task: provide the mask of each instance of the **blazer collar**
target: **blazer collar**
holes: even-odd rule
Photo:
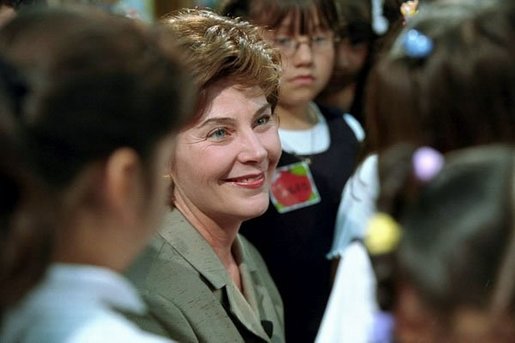
[[[211,283],[214,288],[219,289],[232,282],[229,277],[222,263],[210,245],[183,215],[180,211],[174,209],[166,214],[159,235],[175,248],[185,259]],[[235,252],[239,263],[243,262],[250,273],[258,269],[253,261],[246,258],[249,255],[241,241],[239,234],[235,242]]]
[[[210,283],[214,288],[219,290],[225,286],[226,288],[231,312],[237,317],[240,322],[257,335],[265,340],[269,340],[258,318],[259,309],[256,296],[260,286],[254,285],[252,274],[258,269],[252,260],[246,257],[250,255],[238,234],[235,242],[234,251],[242,273],[242,282],[245,288],[246,298],[237,290],[220,260],[210,245],[183,215],[176,209],[169,212],[165,217],[159,235],[164,239]]]
[[[175,209],[166,214],[159,235],[175,248],[177,252],[208,280],[215,289],[219,289],[228,284],[230,281],[223,265],[210,245],[183,215],[180,211]]]

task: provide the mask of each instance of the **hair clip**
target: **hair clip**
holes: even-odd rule
[[[431,52],[433,48],[433,43],[431,39],[427,36],[420,32],[414,29],[411,29],[404,33],[402,38],[402,42],[404,50],[407,56],[415,58],[422,58],[428,56]]]
[[[378,35],[382,35],[386,33],[388,29],[389,24],[387,19],[383,16],[383,0],[372,0],[372,10],[371,8],[372,16],[372,28],[374,32]]]
[[[413,155],[412,161],[415,175],[420,180],[426,182],[431,180],[442,168],[444,164],[444,158],[441,153],[432,148],[428,147],[422,147],[417,149]]]
[[[410,0],[403,3],[402,4],[400,8],[400,11],[404,18],[405,23],[410,17],[412,17],[418,13],[418,7],[419,1],[417,0]]]
[[[365,246],[371,255],[377,255],[389,253],[395,250],[397,247],[401,237],[401,230],[399,224],[388,214],[380,212],[374,215],[370,220],[368,224],[368,229],[364,241]]]

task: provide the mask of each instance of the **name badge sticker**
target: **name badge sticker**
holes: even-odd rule
[[[311,172],[307,163],[303,161],[277,168],[272,180],[271,193],[271,199],[273,204],[279,213],[286,213],[301,208],[313,205],[320,202],[321,198],[313,179]]]

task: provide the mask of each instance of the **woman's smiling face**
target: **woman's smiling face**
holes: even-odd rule
[[[215,221],[241,221],[258,216],[267,209],[269,202],[269,191],[272,177],[281,153],[281,148],[278,133],[278,120],[260,87],[242,88],[232,83],[222,82],[214,85],[210,88],[207,101],[209,105],[199,120],[178,135],[172,160],[171,175],[174,185],[175,206],[179,208],[186,207],[194,214],[206,216]]]

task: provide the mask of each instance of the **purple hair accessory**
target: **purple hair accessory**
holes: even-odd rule
[[[433,48],[433,43],[431,39],[427,36],[420,32],[414,29],[411,29],[406,32],[402,38],[402,42],[404,50],[407,56],[414,58],[422,58],[428,56],[432,52]]]
[[[441,153],[432,148],[428,147],[422,147],[417,149],[413,156],[413,165],[415,174],[418,179],[425,182],[430,181],[442,168],[444,164],[444,158]]]

